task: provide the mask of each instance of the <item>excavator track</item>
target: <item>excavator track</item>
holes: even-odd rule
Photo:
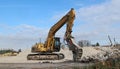
[[[64,59],[64,55],[61,53],[57,54],[59,53],[41,53],[37,54],[28,54],[27,59],[28,60],[59,60]]]

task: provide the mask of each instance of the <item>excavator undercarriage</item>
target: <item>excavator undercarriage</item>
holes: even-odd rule
[[[36,54],[29,54],[27,57],[28,60],[59,60],[64,58],[64,55],[61,53],[57,54],[59,53],[40,53]]]

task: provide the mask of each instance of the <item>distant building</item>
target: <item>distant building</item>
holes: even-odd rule
[[[91,42],[88,40],[82,40],[78,41],[79,46],[83,47],[84,46],[91,46]]]

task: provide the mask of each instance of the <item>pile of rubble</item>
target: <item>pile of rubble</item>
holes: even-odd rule
[[[93,62],[100,61],[104,61],[110,58],[117,59],[115,58],[120,58],[120,50],[113,47],[89,47],[89,49],[88,51],[88,47],[83,47],[83,56],[82,56],[80,61],[85,62]]]

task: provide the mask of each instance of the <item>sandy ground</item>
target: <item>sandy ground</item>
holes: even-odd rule
[[[0,63],[38,63],[47,62],[48,60],[39,61],[37,60],[32,61],[34,60],[27,60],[27,55],[31,53],[31,51],[32,50],[28,49],[26,50],[25,50],[20,53],[16,56],[8,56],[0,57]],[[68,50],[70,49],[67,48],[63,49],[65,50],[61,49],[60,53],[64,53],[65,58],[61,60],[57,60],[53,61],[54,60],[49,60],[49,62],[55,62],[53,63],[57,62],[61,62],[69,60],[72,60],[72,52]]]
[[[27,56],[30,52],[31,53],[30,49],[25,50],[20,53],[20,54],[16,56],[12,56],[0,57],[0,69],[79,69],[84,66],[88,66],[93,64],[91,63],[82,63],[78,62],[76,63],[72,61],[73,57],[71,50],[70,52],[68,48],[65,48],[61,49],[60,53],[63,53],[65,57],[63,60],[53,60],[49,61],[50,62],[52,63],[42,63],[44,62],[48,62],[48,61],[48,60],[44,61],[46,60],[41,61],[35,60],[37,61],[33,60],[35,61],[31,60],[27,60]],[[106,52],[110,52],[113,50],[109,47],[83,47],[82,50],[83,48],[83,53],[81,59],[81,60],[85,58],[94,56],[98,55],[97,56],[99,55],[99,58],[101,58],[100,55],[102,55],[106,53]]]
[[[18,56],[14,56],[4,57],[0,57],[0,69],[73,69],[77,68],[77,69],[82,66],[90,65],[91,64],[76,63],[71,61],[69,61],[73,59],[72,56],[73,56],[71,50],[70,52],[68,48],[65,48],[63,49],[59,52],[64,53],[65,58],[62,60],[50,61],[53,63],[41,63],[44,62],[48,62],[44,60],[45,61],[33,61],[29,60],[29,62],[26,58],[29,53],[31,53],[29,49],[27,50],[22,51]],[[65,61],[67,62],[64,62]]]
[[[79,69],[84,66],[89,66],[93,64],[89,63],[86,64],[84,63],[54,63],[56,64],[52,63],[41,63],[43,64],[39,63],[26,63],[28,64],[24,63],[0,63],[0,69]]]
[[[47,62],[49,61],[47,60],[40,61],[36,60],[32,61],[34,60],[27,60],[27,55],[31,53],[31,50],[29,49],[26,50],[22,51],[19,55],[15,56],[10,56],[0,57],[0,63],[38,63]],[[95,56],[96,58],[103,59],[103,55],[107,52],[111,52],[113,50],[111,48],[107,47],[97,47],[99,48],[91,47],[83,47],[82,50],[83,48],[83,53],[81,59],[81,60],[88,57],[92,57]],[[60,52],[61,53],[63,53],[65,57],[64,59],[60,60],[52,60],[48,62],[50,62],[54,63],[68,61],[72,61],[73,60],[73,56],[71,51],[67,48],[62,48]]]

